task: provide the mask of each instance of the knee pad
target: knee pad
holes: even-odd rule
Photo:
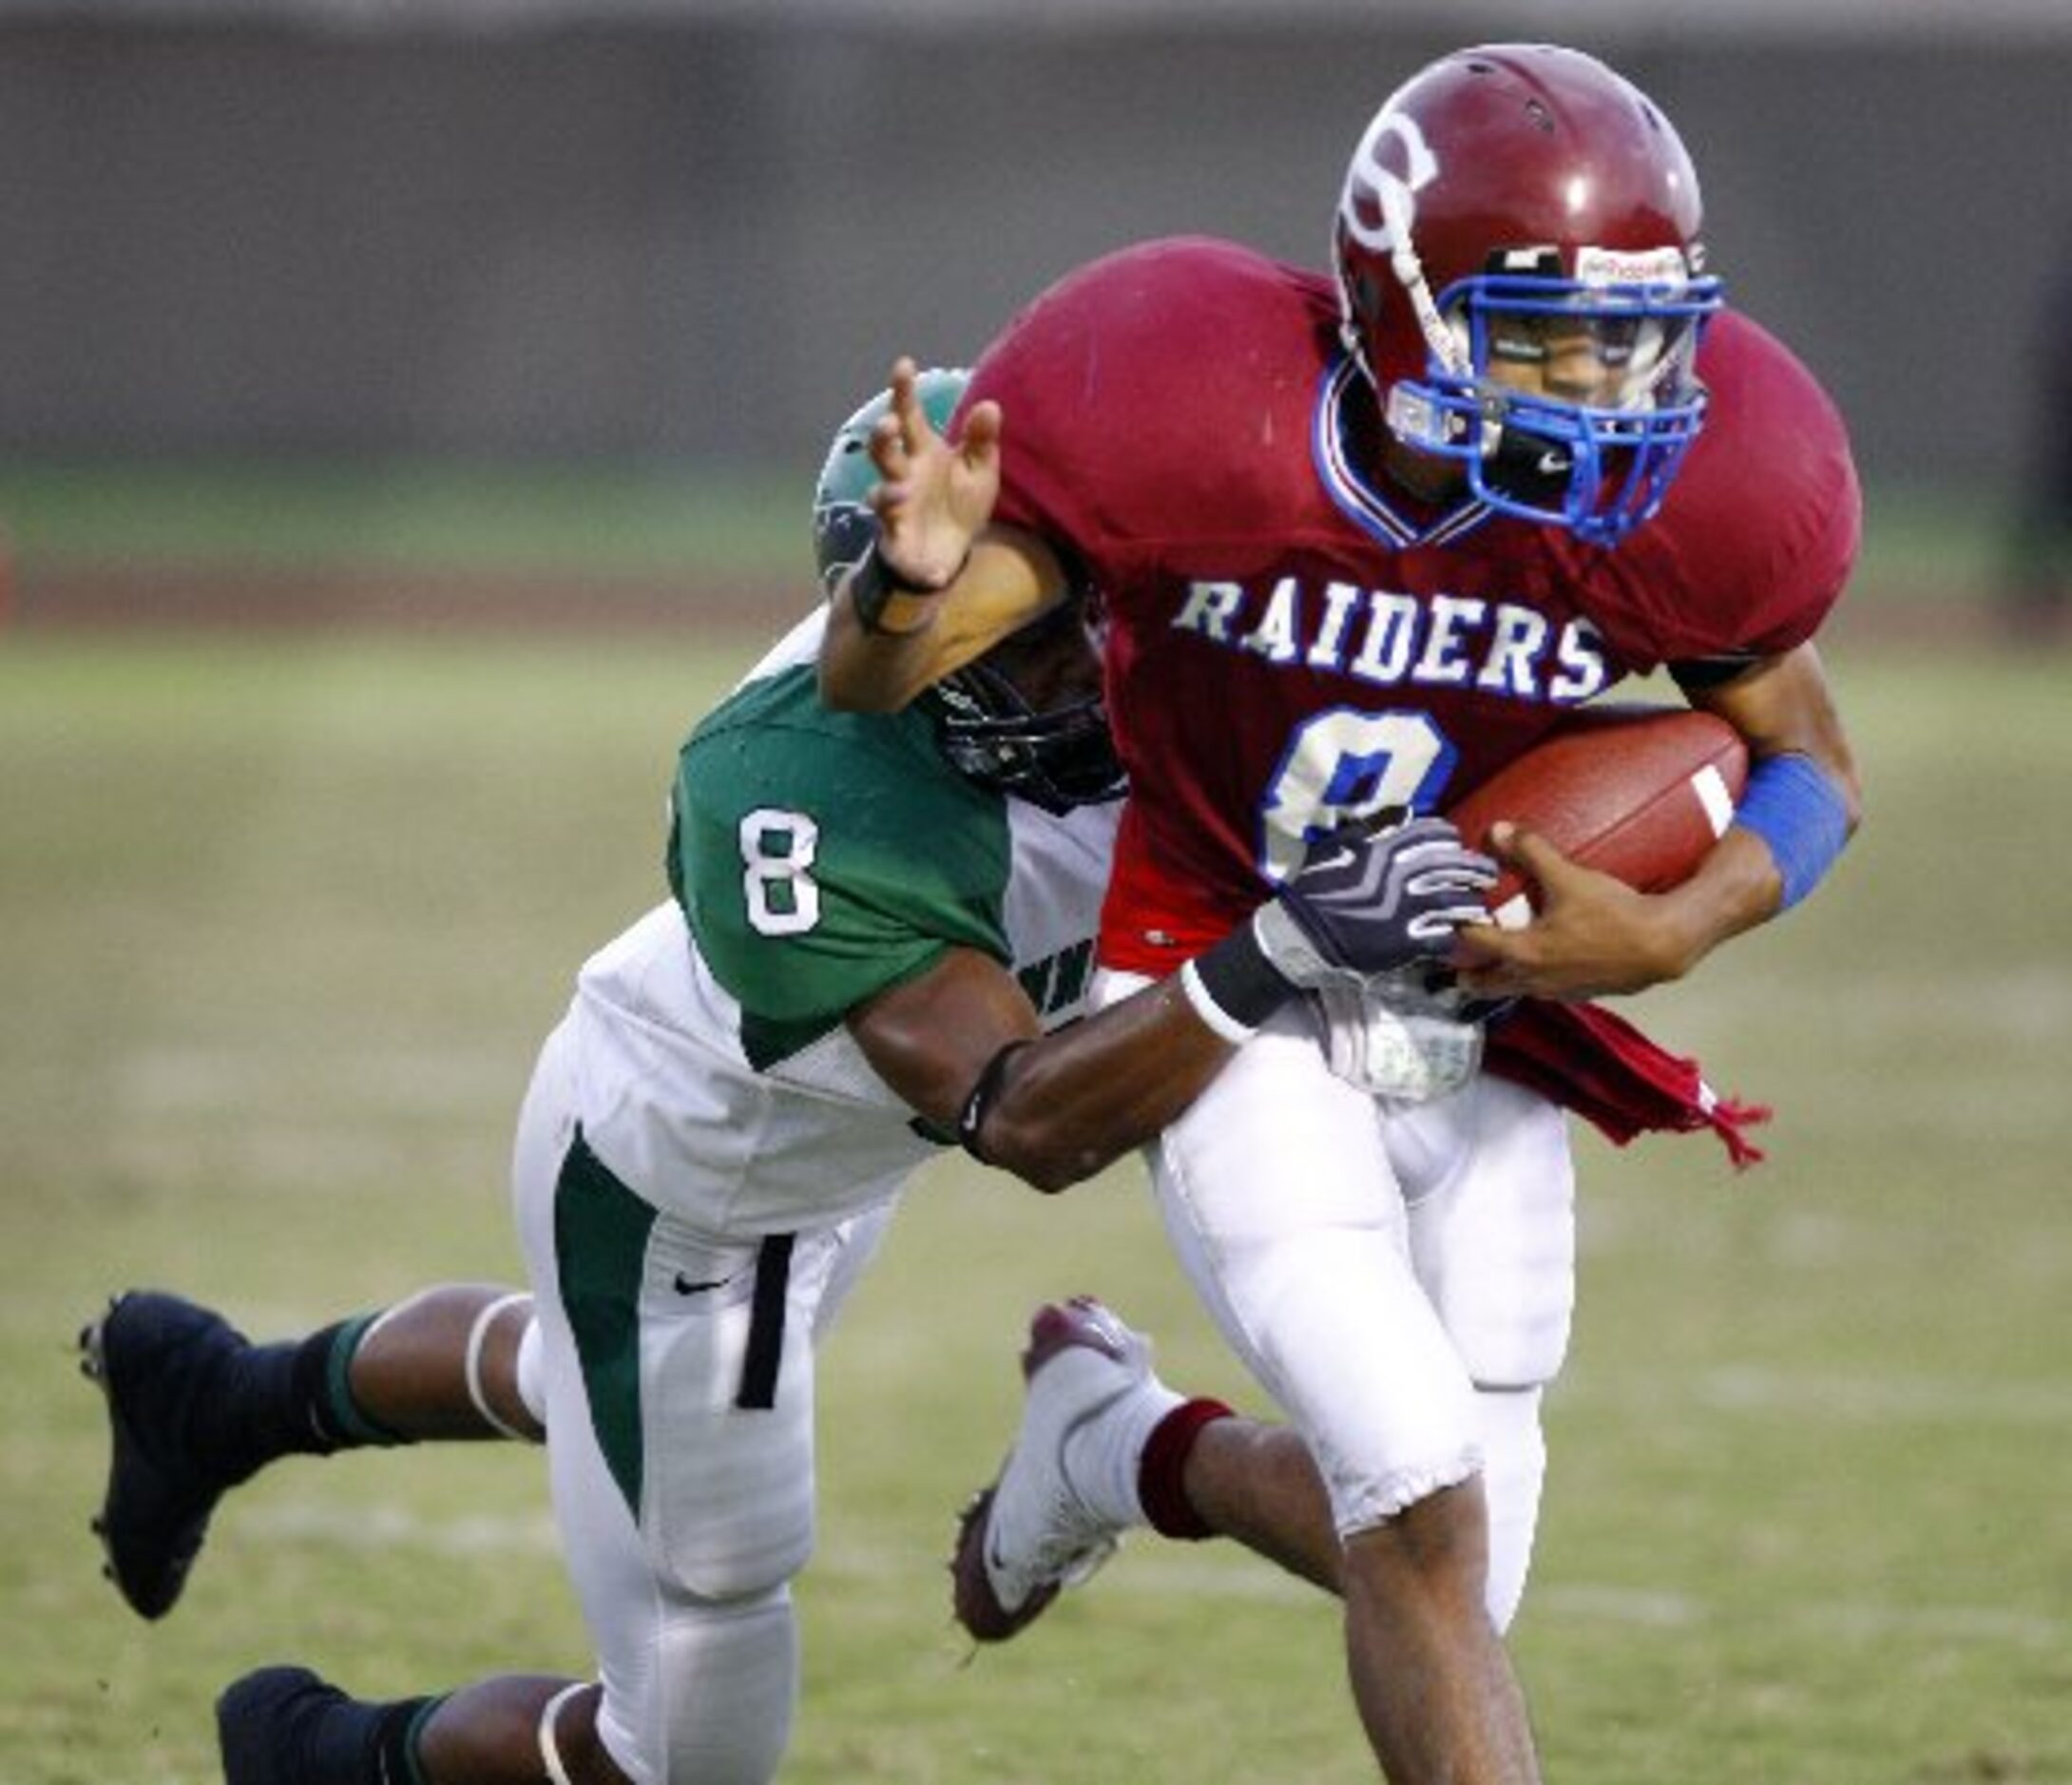
[[[649,1257],[650,1283],[726,1281],[724,1287],[688,1296],[670,1291],[666,1314],[656,1317],[653,1293],[643,1316],[643,1427],[645,1462],[641,1530],[662,1578],[706,1602],[739,1601],[782,1585],[806,1565],[815,1540],[815,1341],[876,1249],[892,1212],[889,1204],[832,1228],[797,1235],[777,1286],[763,1281],[757,1247],[733,1242],[717,1247],[685,1236],[659,1237]],[[775,1365],[754,1405],[742,1405],[752,1356]],[[782,1297],[781,1341],[771,1359],[768,1322],[776,1296]]]
[[[749,1599],[788,1583],[809,1561],[815,1536],[813,1359],[810,1316],[789,1321],[771,1406],[743,1408],[737,1403],[754,1312],[745,1299],[672,1323],[675,1329],[643,1369],[644,1488],[639,1526],[661,1579],[700,1601],[716,1603]]]
[[[815,1321],[839,1243],[834,1229],[757,1238],[716,1236],[643,1202],[579,1142],[566,1158],[555,1198],[551,1286],[554,1318],[565,1321],[573,1343],[574,1387],[595,1455],[633,1525],[645,1564],[658,1586],[714,1603],[747,1598],[789,1581],[808,1562],[815,1541]],[[549,1422],[568,1417],[559,1392],[549,1393]]]
[[[1574,1178],[1564,1118],[1543,1098],[1499,1081],[1482,1080],[1439,1119],[1445,1123],[1444,1168],[1434,1187],[1411,1200],[1409,1217],[1414,1267],[1471,1379],[1482,1389],[1515,1390],[1541,1387],[1555,1378],[1566,1354],[1575,1293]]]
[[[752,1597],[717,1604],[687,1602],[668,1613],[661,1660],[663,1676],[661,1785],[764,1785],[776,1776],[788,1740],[796,1703],[798,1665],[796,1631],[788,1588],[777,1587]]]
[[[616,1766],[638,1785],[767,1785],[777,1774],[789,1738],[797,1694],[798,1644],[789,1588],[778,1587],[739,1600],[716,1603],[678,1594],[664,1602],[641,1665],[622,1679],[606,1674],[597,1715],[597,1736]]]

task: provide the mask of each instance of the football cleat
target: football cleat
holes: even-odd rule
[[[313,1775],[318,1724],[333,1708],[358,1703],[305,1667],[271,1666],[249,1673],[232,1683],[218,1699],[216,1709],[220,1750],[226,1785],[301,1785]]]
[[[955,1618],[973,1639],[983,1642],[1006,1641],[1032,1622],[1065,1588],[1085,1582],[1115,1552],[1123,1527],[1088,1507],[1074,1488],[1065,1468],[1065,1447],[1074,1433],[1151,1380],[1150,1343],[1097,1300],[1083,1296],[1037,1310],[1021,1364],[1027,1392],[1020,1430],[996,1479],[973,1498],[961,1516],[950,1569]]]
[[[106,1552],[105,1573],[139,1616],[162,1618],[178,1600],[204,1538],[209,1518],[221,1494],[252,1472],[251,1468],[214,1454],[199,1433],[198,1409],[221,1383],[222,1365],[248,1347],[245,1338],[215,1313],[173,1296],[154,1292],[130,1292],[114,1298],[105,1315],[80,1334],[81,1369],[104,1392],[110,1418],[111,1456],[103,1507],[91,1525]]]

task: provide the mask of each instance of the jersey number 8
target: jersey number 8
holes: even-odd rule
[[[1345,822],[1365,818],[1391,806],[1429,812],[1450,774],[1458,752],[1427,713],[1411,709],[1372,712],[1339,707],[1312,716],[1293,732],[1261,805],[1259,869],[1266,880],[1280,884],[1301,868],[1311,842]]]
[[[817,850],[817,823],[805,813],[760,807],[742,816],[737,833],[744,867],[743,891],[748,920],[758,933],[774,936],[796,935],[812,930],[820,918],[820,892],[811,873]]]

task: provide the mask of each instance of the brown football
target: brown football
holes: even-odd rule
[[[1544,739],[1463,797],[1448,814],[1470,847],[1485,848],[1490,825],[1506,818],[1540,834],[1570,858],[1645,892],[1661,892],[1688,878],[1729,824],[1748,774],[1745,745],[1731,726],[1713,715],[1689,708],[1608,704],[1580,710],[1563,720]],[[1507,868],[1487,902],[1499,923],[1516,927],[1531,915],[1529,887],[1516,871]]]

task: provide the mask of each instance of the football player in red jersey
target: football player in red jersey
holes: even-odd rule
[[[1203,1015],[1252,1045],[1149,1152],[1156,1190],[1179,1254],[1229,1342],[1309,1440],[1331,1491],[1355,1703],[1382,1768],[1392,1780],[1525,1781],[1538,1775],[1522,1697],[1500,1635],[1523,1591],[1544,1457],[1537,1408],[1565,1349],[1574,1269],[1566,1106],[1613,1132],[1733,1122],[1695,1077],[1674,1088],[1663,1055],[1588,999],[1668,981],[1813,888],[1858,822],[1857,772],[1813,640],[1855,559],[1861,506],[1844,426],[1813,378],[1770,333],[1728,310],[1704,262],[1698,182],[1670,121],[1619,74],[1572,49],[1514,44],[1458,51],[1421,70],[1386,102],[1357,144],[1337,206],[1333,278],[1210,240],[1164,240],[1117,253],[1065,278],[1013,321],[982,357],[951,444],[919,415],[903,361],[875,441],[881,542],[838,591],[820,667],[831,704],[891,708],[1075,591],[1101,592],[1109,713],[1133,786],[1102,923],[1107,996],[1166,972],[1175,961]],[[1661,667],[1747,739],[1754,769],[1735,823],[1685,886],[1650,897],[1578,867],[1523,831],[1502,840],[1541,889],[1536,922],[1463,931],[1454,950],[1460,993],[1522,1003],[1485,1027],[1476,1008],[1392,984],[1323,1004],[1323,1027],[1262,991],[1241,947],[1249,909],[1334,827],[1398,806],[1428,813],[1455,800],[1621,677]],[[963,1559],[982,1557],[1003,1611],[1056,1583],[1101,1517],[1057,1464],[1065,1496],[1007,1492],[1065,1422],[1035,1403]],[[1437,1236],[1480,1235],[1471,1272],[1446,1267]]]

